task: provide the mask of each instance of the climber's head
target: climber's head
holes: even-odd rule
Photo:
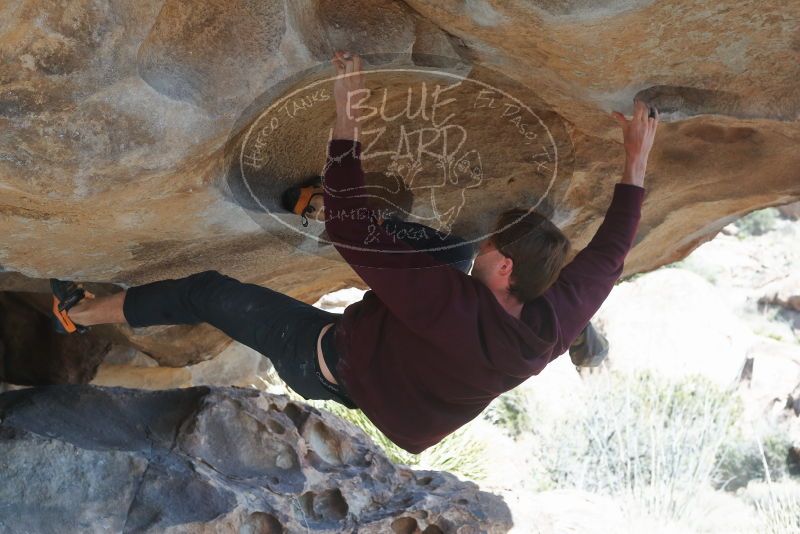
[[[540,213],[517,208],[505,211],[498,217],[491,235],[479,244],[478,255],[475,259],[471,274],[494,291],[508,292],[522,303],[535,299],[554,283],[565,263],[570,250],[570,241],[556,226]]]
[[[314,176],[299,184],[295,185],[284,191],[281,198],[282,207],[287,211],[304,217],[310,217],[319,221],[324,221],[324,209],[322,179],[318,176]]]

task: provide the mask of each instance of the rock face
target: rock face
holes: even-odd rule
[[[782,279],[776,281],[763,288],[764,294],[760,302],[766,304],[774,304],[782,307],[789,311],[800,312],[800,274],[795,273]]]
[[[294,0],[287,2],[255,0],[64,0],[14,0],[0,4],[0,230],[3,236],[0,267],[14,278],[0,302],[4,379],[24,383],[87,382],[112,343],[134,347],[164,366],[184,366],[211,358],[225,348],[228,341],[206,326],[147,329],[106,328],[76,345],[46,336],[45,299],[20,293],[42,291],[42,281],[50,276],[106,284],[108,290],[211,269],[312,302],[326,292],[362,283],[331,248],[297,232],[299,224],[291,216],[263,221],[242,179],[246,164],[259,163],[254,187],[273,209],[280,190],[320,171],[333,110],[324,88],[294,102],[292,126],[271,137],[248,136],[268,108],[297,88],[330,76],[323,63],[340,47],[369,55],[372,89],[391,88],[390,107],[402,104],[408,79],[388,70],[436,68],[510,92],[529,109],[529,125],[518,112],[462,118],[472,150],[456,161],[428,161],[428,179],[439,162],[453,188],[436,208],[414,201],[417,216],[441,208],[454,232],[476,232],[498,212],[513,205],[540,206],[573,239],[576,251],[586,244],[599,225],[625,158],[618,126],[608,113],[614,109],[630,114],[634,95],[661,109],[662,123],[649,163],[648,191],[636,245],[626,260],[625,276],[681,259],[735,218],[753,210],[800,200],[800,91],[800,2],[765,0],[753,6],[731,1],[637,0],[504,2],[499,0]],[[465,507],[478,506],[479,495],[443,475],[430,475],[439,489],[410,491],[415,474],[391,467],[359,439],[348,440],[343,453],[330,452],[310,421],[337,428],[327,417],[240,392],[199,390],[148,394],[85,388],[56,388],[3,395],[2,473],[29,485],[0,483],[0,501],[18,510],[50,498],[54,515],[15,513],[13,521],[34,521],[21,529],[48,530],[56,517],[62,530],[183,530],[209,522],[208,530],[252,532],[338,531],[350,520],[375,531],[408,532],[505,528],[507,520],[488,513],[479,521],[458,506],[459,491],[467,491]],[[337,453],[373,458],[373,464],[332,470]],[[530,152],[514,135],[533,124],[540,147]],[[410,187],[409,167],[399,164],[391,171]],[[243,160],[248,139],[260,147],[257,159]],[[224,444],[226,434],[240,438],[237,449]],[[363,473],[374,485],[361,493]],[[30,483],[31,473],[53,473]],[[270,446],[252,441],[268,435]],[[293,506],[280,495],[295,495]]]
[[[182,367],[214,358],[231,343],[231,339],[215,328],[207,324],[170,326],[156,326],[134,330],[126,325],[101,325],[93,327],[88,334],[79,336],[64,336],[56,334],[48,313],[52,305],[48,280],[28,278],[17,273],[0,273],[0,381],[28,385],[87,383],[94,377],[98,366],[111,348],[134,349],[151,357],[157,365],[164,367]],[[96,295],[102,296],[117,292],[120,288],[112,284],[87,283],[86,288]]]
[[[245,130],[270,100],[253,106],[264,93],[343,48],[373,54],[372,67],[398,53],[411,66],[426,64],[427,55],[455,58],[468,66],[487,65],[519,82],[550,124],[563,123],[568,146],[549,197],[562,225],[578,246],[584,245],[598,225],[623,164],[619,129],[608,113],[613,109],[630,112],[634,95],[660,108],[664,118],[649,165],[648,194],[637,244],[627,261],[625,275],[645,271],[681,258],[736,217],[758,208],[800,199],[798,176],[800,45],[800,4],[778,0],[760,1],[756,10],[737,3],[668,1],[532,2],[517,6],[498,1],[303,0],[294,2],[151,0],[41,2],[22,0],[0,6],[0,172],[2,187],[3,268],[39,278],[58,276],[89,281],[131,284],[212,268],[313,301],[321,294],[357,282],[345,264],[302,255],[274,231],[263,232],[228,189],[227,138]],[[291,138],[300,142],[314,135],[312,165],[303,146],[278,155],[287,163],[275,180],[297,181],[322,159],[323,140],[333,111],[329,102]],[[469,193],[472,212],[490,215],[519,201],[526,184],[518,179],[516,187],[498,191],[482,186]],[[484,168],[508,159],[508,152],[481,153]],[[499,132],[471,130],[474,142],[489,145]],[[508,176],[527,168],[522,162],[512,162]],[[337,257],[330,248],[321,254],[326,260]]]
[[[236,388],[193,388],[152,392],[85,386],[55,386],[0,394],[0,503],[0,530],[18,532],[225,532],[237,533],[346,532],[380,533],[507,532],[511,526],[510,512],[502,500],[446,473],[414,471],[392,465],[359,430],[324,412],[274,396]]]
[[[800,202],[795,202],[787,204],[777,207],[782,216],[786,217],[787,219],[796,220],[800,219]]]
[[[531,109],[539,139],[549,139],[532,160],[507,127],[524,128],[516,114],[462,118],[486,180],[458,185],[445,204],[464,208],[452,227],[457,232],[473,232],[511,205],[540,206],[572,239],[578,251],[598,227],[625,158],[619,128],[609,114],[613,108],[630,114],[634,95],[660,108],[663,120],[649,163],[646,201],[637,241],[626,262],[625,277],[682,258],[739,215],[800,199],[799,163],[800,3],[775,0],[760,2],[756,11],[731,2],[536,2],[515,6],[499,1],[302,0],[294,2],[150,0],[40,2],[21,0],[0,5],[0,156],[2,269],[41,280],[51,276],[125,286],[214,268],[242,280],[264,284],[310,303],[329,291],[362,283],[331,248],[297,234],[298,220],[262,222],[242,188],[238,155],[262,112],[293,89],[331,75],[324,63],[338,47],[369,55],[369,69],[385,69],[368,82],[373,89],[403,85],[384,68],[436,68],[504,88],[513,81],[513,93]],[[260,144],[264,161],[254,186],[273,206],[280,190],[320,170],[333,110],[322,83],[315,97],[292,109],[293,126]],[[130,344],[167,366],[182,366],[206,359],[225,347],[219,334],[201,326],[120,333]],[[538,175],[542,166],[553,175],[546,187]],[[390,95],[389,104],[403,103],[404,90]],[[424,172],[434,177],[435,161]],[[413,208],[424,216],[423,201]],[[412,179],[398,171],[407,187]]]

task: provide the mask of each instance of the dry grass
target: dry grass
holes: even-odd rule
[[[587,386],[579,398],[571,399],[576,408],[554,428],[534,424],[539,440],[538,450],[546,452],[541,459],[543,473],[548,479],[549,487],[574,488],[619,498],[627,507],[632,517],[642,515],[669,522],[682,522],[693,515],[694,493],[710,484],[719,462],[718,453],[730,435],[741,408],[733,392],[723,391],[701,376],[676,382],[644,371],[632,376],[610,373],[587,377]]]
[[[776,488],[773,482],[762,441],[757,435],[756,440],[761,456],[769,491],[765,499],[756,499],[754,502],[762,528],[763,534],[797,534],[800,530],[800,492],[781,491]]]

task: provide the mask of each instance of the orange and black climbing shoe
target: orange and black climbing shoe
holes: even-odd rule
[[[84,333],[88,331],[87,327],[75,323],[68,317],[68,310],[83,299],[87,297],[94,297],[90,293],[86,291],[73,282],[54,279],[50,279],[50,283],[53,296],[52,314],[55,328],[57,332],[63,334],[80,333]]]

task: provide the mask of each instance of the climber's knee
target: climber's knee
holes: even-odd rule
[[[182,297],[183,305],[190,310],[200,321],[205,321],[209,307],[215,305],[214,302],[219,299],[220,292],[224,292],[224,283],[230,278],[214,270],[208,270],[193,274],[187,277],[182,285]]]
[[[215,270],[206,270],[192,275],[188,277],[191,282],[190,286],[197,287],[209,287],[227,279],[228,277]]]
[[[221,273],[215,270],[207,270],[191,275],[203,279],[213,279],[218,278],[223,276]]]

